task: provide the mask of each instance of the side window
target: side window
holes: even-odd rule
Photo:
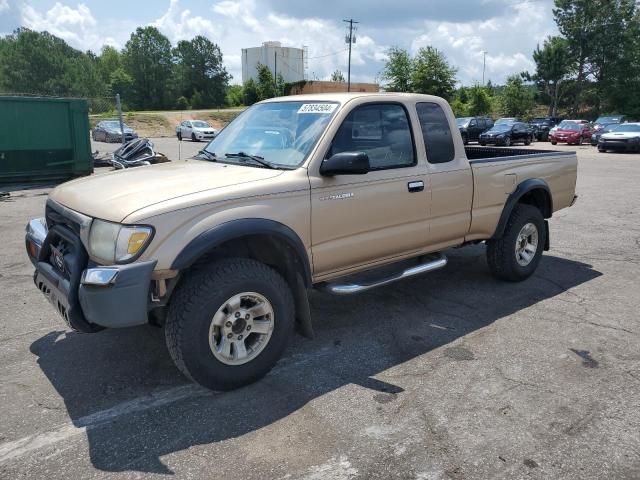
[[[411,130],[406,111],[400,104],[370,104],[355,108],[347,117],[340,127],[333,140],[329,155],[344,152],[365,152],[369,157],[370,165],[373,170],[408,167],[416,164],[416,159]]]
[[[455,156],[455,151],[452,137],[448,121],[444,112],[438,104],[429,102],[424,102],[416,104],[416,107],[422,130],[428,162],[433,164],[438,163],[445,163],[453,160]]]

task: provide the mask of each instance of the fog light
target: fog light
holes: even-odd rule
[[[111,284],[115,281],[118,273],[118,268],[93,268],[91,269],[87,269],[83,274],[82,280],[82,284],[87,285],[103,286]]]

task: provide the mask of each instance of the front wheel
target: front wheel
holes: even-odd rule
[[[170,304],[165,331],[166,342],[172,358],[183,374],[201,385],[214,390],[229,390],[252,383],[267,374],[281,356],[293,331],[294,321],[294,303],[290,289],[281,275],[269,266],[250,259],[237,258],[223,260],[212,264],[207,268],[187,277],[177,291]]]
[[[178,132],[177,133],[177,137],[179,141],[182,141],[182,135],[180,131]]]
[[[193,133],[192,132],[191,137],[192,142],[196,142],[198,141],[195,135],[195,133]]]
[[[466,145],[467,145],[469,140],[468,141],[468,136],[465,134],[462,135],[463,144]]]
[[[557,142],[555,141],[551,141],[552,146],[553,145],[557,145]]]
[[[583,137],[581,137],[583,136],[579,137],[577,144],[580,145],[584,144],[583,143]]]
[[[544,247],[545,231],[544,219],[539,209],[533,206],[524,204],[518,204],[514,208],[508,221],[502,238],[488,241],[486,254],[489,268],[492,274],[501,279],[514,282],[524,280],[533,274],[539,264]]]
[[[524,144],[526,146],[530,145],[532,142],[531,137],[527,136],[525,139]]]
[[[503,142],[503,144],[505,147],[509,147],[511,144],[511,139],[510,137],[506,137]]]

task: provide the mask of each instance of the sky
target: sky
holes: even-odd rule
[[[174,43],[202,34],[221,47],[226,68],[233,77],[232,83],[241,83],[241,49],[260,45],[265,41],[280,41],[285,46],[308,47],[308,79],[327,79],[337,68],[346,75],[347,63],[346,25],[342,20],[352,18],[359,22],[352,54],[352,81],[379,81],[389,47],[402,47],[414,54],[419,48],[430,45],[442,51],[453,66],[458,69],[457,77],[463,86],[482,82],[483,62],[486,56],[485,79],[498,84],[503,83],[508,75],[526,70],[533,71],[532,52],[547,36],[558,34],[551,12],[553,0],[398,0],[381,2],[376,0],[324,0],[320,1],[284,0],[88,0],[79,3],[60,0],[0,0],[0,36],[22,26],[40,31],[45,30],[62,38],[75,48],[99,52],[104,44],[122,48],[137,26],[154,25]]]

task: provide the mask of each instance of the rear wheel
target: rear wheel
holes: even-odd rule
[[[479,142],[481,146],[486,146],[486,142],[481,141]]]
[[[266,265],[251,259],[236,258],[224,260],[211,264],[207,269],[188,276],[176,292],[169,308],[165,332],[168,349],[176,365],[185,376],[208,388],[216,390],[228,390],[252,383],[265,375],[281,356],[293,330],[294,320],[294,303],[290,289],[280,274]]]
[[[557,142],[555,141],[551,141],[552,146],[553,145],[557,145]]]
[[[519,203],[513,210],[509,219],[502,238],[488,241],[486,254],[490,271],[495,276],[501,279],[514,282],[524,280],[533,274],[539,264],[544,246],[545,230],[544,219],[539,209],[533,206]]]

